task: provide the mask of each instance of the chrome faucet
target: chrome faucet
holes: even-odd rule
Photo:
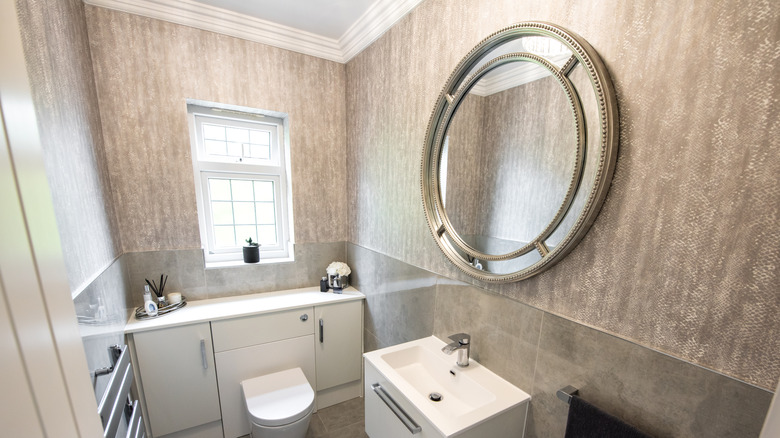
[[[458,352],[458,356],[456,364],[460,367],[466,367],[469,365],[470,347],[470,334],[458,333],[448,337],[455,342],[453,342],[443,347],[442,351],[447,354],[451,354],[457,350]]]

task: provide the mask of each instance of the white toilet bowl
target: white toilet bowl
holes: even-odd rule
[[[246,380],[241,382],[242,390],[246,403],[252,438],[305,438],[314,405],[314,391],[300,368],[291,369]]]

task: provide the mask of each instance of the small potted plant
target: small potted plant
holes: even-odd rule
[[[260,244],[258,242],[254,242],[250,236],[246,241],[246,245],[243,246],[243,258],[245,263],[259,263],[259,248]]]

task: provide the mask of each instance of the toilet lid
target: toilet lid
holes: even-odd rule
[[[250,379],[241,382],[242,390],[246,401],[247,409],[253,423],[265,426],[280,426],[295,422],[308,414],[311,410],[314,400],[314,393],[308,381],[300,368],[295,368]]]

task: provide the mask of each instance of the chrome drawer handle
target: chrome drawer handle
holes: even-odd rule
[[[300,316],[300,320],[305,322],[306,321],[307,321],[309,317],[308,318],[308,314],[303,314]]]
[[[412,434],[416,434],[421,432],[421,428],[393,399],[380,384],[376,383],[371,385],[372,389]]]
[[[206,370],[208,369],[208,364],[206,355],[206,351],[205,340],[201,339],[200,344],[202,360],[203,369]]]

